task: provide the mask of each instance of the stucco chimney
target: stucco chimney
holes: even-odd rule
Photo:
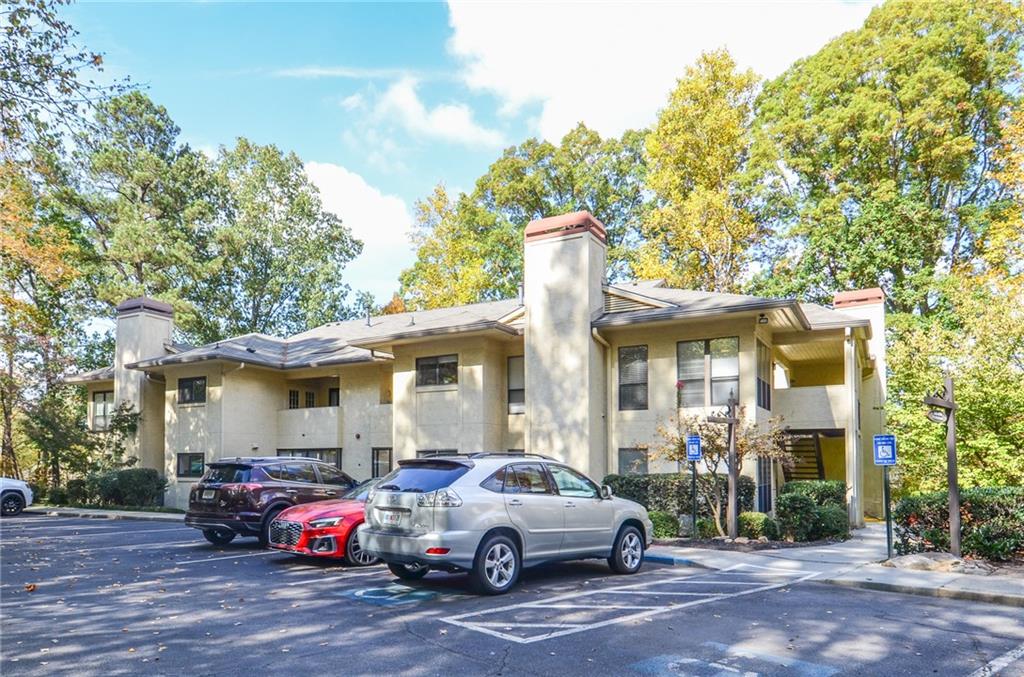
[[[607,472],[604,432],[604,361],[602,348],[591,335],[591,321],[603,312],[603,288],[606,260],[606,228],[586,210],[532,221],[526,228],[524,238],[524,303],[526,307],[525,356],[527,451],[553,455],[600,478]]]
[[[149,380],[143,371],[125,368],[130,364],[149,358],[163,356],[166,352],[165,344],[171,341],[173,330],[173,309],[169,304],[149,298],[141,297],[125,301],[116,307],[116,339],[114,369],[114,401],[118,404],[126,402],[134,406],[136,412],[141,414],[136,439],[127,449],[127,454],[137,456],[141,467],[149,467],[164,471],[163,435],[165,394],[163,384]]]

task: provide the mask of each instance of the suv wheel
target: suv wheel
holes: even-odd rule
[[[25,506],[24,498],[16,491],[10,491],[2,496],[0,500],[0,512],[4,516],[15,516],[21,513]]]
[[[428,573],[429,569],[428,565],[414,564],[389,563],[388,568],[392,574],[401,579],[406,580],[418,580],[422,578]]]
[[[614,543],[612,554],[608,561],[609,565],[615,573],[624,574],[633,574],[639,570],[643,561],[644,551],[644,543],[640,532],[635,526],[625,526],[620,531]]]
[[[480,593],[492,595],[502,594],[508,591],[517,581],[521,565],[520,555],[517,547],[510,537],[498,534],[487,539],[478,551],[470,577],[474,588]]]
[[[267,547],[270,540],[270,526],[283,509],[282,507],[277,507],[269,511],[263,520],[258,538],[260,546]]]
[[[378,563],[378,558],[363,550],[357,538],[357,529],[353,528],[350,532],[345,547],[345,554],[344,558],[346,563],[351,566],[367,566]]]
[[[235,538],[236,534],[231,531],[220,529],[205,529],[203,532],[204,537],[211,543],[215,545],[225,545],[231,542]]]

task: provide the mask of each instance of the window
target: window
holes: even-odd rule
[[[338,407],[340,404],[340,388],[330,388],[328,391],[328,406],[334,407]]]
[[[772,512],[772,461],[767,458],[759,457],[757,460],[756,472],[757,482],[757,511],[765,513]]]
[[[206,402],[206,387],[207,381],[205,377],[178,378],[178,404],[197,404]]]
[[[371,451],[371,469],[373,478],[382,477],[391,472],[392,468],[392,448],[373,448]]]
[[[678,342],[677,347],[677,380],[678,404],[679,408],[688,407],[705,407],[705,362],[706,340]]]
[[[470,470],[468,466],[450,461],[438,460],[418,463],[414,465],[401,466],[381,480],[378,489],[384,491],[412,492],[425,493],[448,487],[456,480]]]
[[[319,473],[321,482],[324,484],[348,487],[355,486],[355,481],[350,477],[335,466],[322,464],[317,466]]]
[[[508,392],[508,414],[521,414],[525,413],[525,389],[524,356],[508,357],[507,364]]]
[[[97,431],[104,431],[109,429],[110,421],[113,411],[113,391],[98,391],[93,393],[92,398],[93,402],[92,423],[92,430]]]
[[[619,371],[619,410],[646,410],[648,406],[648,349],[646,345],[639,346],[620,347],[618,351]]]
[[[707,340],[685,341],[677,343],[677,387],[679,408],[726,405],[730,396],[739,399],[739,337],[727,337]]]
[[[296,457],[309,458],[326,462],[331,464],[338,468],[341,468],[342,449],[338,448],[313,448],[309,449],[277,449],[277,456],[282,457]]]
[[[540,464],[518,464],[512,467],[516,481],[512,484],[510,476],[506,476],[505,491],[513,493],[548,494],[555,493],[548,480],[548,476]]]
[[[582,498],[600,498],[598,487],[586,477],[567,467],[556,465],[547,465],[560,495],[564,496]]]
[[[618,471],[620,475],[636,475],[648,473],[648,450],[640,448],[620,448],[618,455]]]
[[[304,483],[318,483],[317,477],[313,464],[309,463],[294,462],[292,463],[283,463],[279,465],[266,468],[266,473],[276,480]]]
[[[756,392],[757,406],[770,411],[771,409],[771,399],[772,393],[771,384],[772,362],[770,349],[758,339],[756,346],[757,348],[757,369],[756,382],[757,390]]]
[[[315,392],[307,391],[305,394],[305,408],[314,408],[316,405],[316,399]]]
[[[490,491],[498,493],[502,493],[505,488],[507,480],[514,481],[514,475],[510,466],[504,466],[481,483],[481,487]],[[512,485],[510,482],[509,486],[511,490]]]
[[[442,356],[421,358],[416,359],[416,386],[450,385],[458,383],[458,358],[456,354]]]
[[[299,390],[288,390],[288,409],[295,409],[299,408]]]
[[[199,478],[203,476],[204,470],[204,453],[177,453],[177,477],[182,478]]]
[[[711,339],[709,345],[711,388],[711,406],[726,405],[730,398],[739,399],[739,359],[738,354],[739,342],[738,337]]]
[[[457,455],[458,453],[456,449],[436,449],[432,450],[417,450],[416,454],[417,458],[424,458],[436,456],[442,456]]]
[[[259,470],[248,465],[215,462],[208,466],[204,481],[208,483],[244,483],[252,481],[258,481],[262,478]],[[202,454],[179,454],[179,456],[198,456],[202,457]]]

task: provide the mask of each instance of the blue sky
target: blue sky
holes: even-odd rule
[[[398,273],[414,259],[407,241],[415,202],[441,181],[452,191],[468,190],[505,147],[535,135],[556,140],[579,120],[610,136],[652,123],[674,82],[701,51],[727,46],[741,64],[769,77],[782,72],[793,60],[811,54],[837,34],[858,27],[870,11],[871,1],[823,0],[816,2],[702,2],[643,4],[472,3],[468,4],[218,3],[80,3],[65,9],[88,49],[104,52],[108,75],[129,76],[170,112],[190,145],[210,151],[241,136],[297,152],[323,195],[325,206],[339,215],[367,245],[363,256],[346,270],[345,281],[385,301],[397,287]]]

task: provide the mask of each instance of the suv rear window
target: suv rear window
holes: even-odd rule
[[[462,464],[447,462],[421,462],[400,467],[382,479],[377,488],[384,491],[421,492],[425,493],[448,487],[456,480],[467,472],[469,468]]]
[[[206,472],[202,479],[203,482],[210,483],[245,483],[250,481],[252,473],[252,467],[247,465],[229,464],[212,464],[207,467]]]

